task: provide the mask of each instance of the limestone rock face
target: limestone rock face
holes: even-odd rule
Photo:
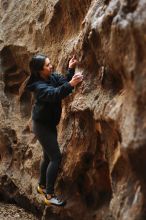
[[[100,220],[146,220],[146,174],[145,170],[146,164],[146,111],[145,106],[146,100],[146,0],[56,0],[32,0],[18,1],[0,0],[0,6],[0,86],[0,194],[3,199],[17,203],[25,208],[37,213],[45,219],[58,219],[67,220],[79,219],[89,220],[93,219]],[[63,156],[61,171],[57,181],[56,190],[62,193],[68,202],[65,208],[49,208],[44,211],[43,198],[36,193],[36,188],[39,171],[39,164],[41,156],[41,147],[35,138],[31,130],[31,115],[32,99],[30,94],[22,92],[23,82],[29,74],[28,64],[31,56],[36,53],[43,53],[48,55],[57,70],[64,73],[67,67],[69,58],[75,52],[80,62],[76,70],[83,72],[84,80],[81,85],[77,86],[72,94],[63,101],[63,109],[61,121],[59,127],[59,141]]]

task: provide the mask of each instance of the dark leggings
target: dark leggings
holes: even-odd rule
[[[33,121],[33,131],[40,143],[42,147],[43,151],[43,158],[40,164],[40,174],[39,185],[42,186],[46,187],[46,193],[49,194],[53,194],[54,192],[54,186],[61,161],[61,155],[59,147],[57,140],[57,131],[56,127],[52,128],[51,128],[48,126],[35,121]]]

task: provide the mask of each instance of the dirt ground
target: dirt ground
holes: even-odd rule
[[[29,213],[28,213],[22,208],[20,208],[12,204],[5,204],[0,202],[0,220],[19,220],[17,219],[21,220],[19,219],[24,220],[37,220],[38,218]]]

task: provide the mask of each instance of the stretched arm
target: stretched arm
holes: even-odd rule
[[[36,99],[40,101],[49,102],[56,102],[60,101],[71,93],[73,88],[69,82],[65,82],[64,84],[56,88],[50,85],[46,84],[41,84],[37,85],[35,91]]]
[[[81,82],[82,82],[83,78],[83,75],[80,73],[76,73],[69,82],[65,82],[65,83],[58,87],[54,87],[51,85],[46,84],[48,83],[37,84],[35,90],[36,98],[41,101],[48,102],[56,102],[60,101],[71,93],[74,87],[75,86]]]
[[[75,56],[75,55],[70,59],[69,64],[69,66],[68,71],[66,75],[67,79],[67,81],[70,81],[72,78],[75,72],[75,68],[78,62]]]
[[[75,70],[74,68],[69,68],[66,74],[66,80],[69,82],[72,78],[74,76]]]
[[[69,68],[66,74],[66,76],[65,76],[61,74],[55,73],[54,76],[55,77],[57,81],[59,86],[65,84],[63,83],[68,82],[72,79],[73,75],[74,77],[75,69],[71,69]]]
[[[66,74],[66,76],[61,75],[57,74],[58,80],[59,85],[61,85],[65,82],[67,81],[68,82],[71,80],[75,73],[75,68],[78,62],[76,58],[75,59],[75,55],[70,59],[69,63],[68,70]]]

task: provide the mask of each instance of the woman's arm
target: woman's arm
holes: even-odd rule
[[[65,82],[69,82],[72,78],[74,76],[75,70],[76,69],[71,69],[69,68],[65,76],[61,74],[55,73],[54,72],[54,77],[55,77],[59,86],[65,83]]]
[[[48,102],[57,102],[61,100],[67,96],[71,93],[74,87],[75,86],[81,82],[82,82],[83,78],[83,75],[80,73],[76,73],[68,83],[67,81],[60,86],[56,87],[51,86],[53,85],[49,85],[46,83],[39,83],[37,82],[35,86],[35,92],[37,100]]]
[[[58,87],[54,87],[45,83],[40,84],[36,85],[35,92],[36,99],[39,101],[48,102],[56,102],[60,101],[71,93],[73,88],[69,82],[65,82],[64,84]]]
[[[68,70],[66,74],[66,78],[68,82],[71,80],[75,73],[75,69],[73,68],[68,68]]]
[[[75,71],[75,68],[78,62],[78,60],[77,60],[75,55],[72,55],[74,56],[70,59],[67,73],[66,75],[67,81],[70,81],[74,75]]]
[[[58,80],[58,84],[61,85],[67,81],[68,82],[71,80],[75,73],[75,68],[78,62],[75,56],[75,55],[70,59],[68,67],[68,70],[65,76],[64,76],[60,74],[56,74],[57,80]]]

